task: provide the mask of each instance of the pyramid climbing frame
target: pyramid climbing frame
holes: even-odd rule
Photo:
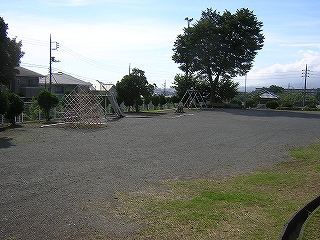
[[[106,119],[105,118],[104,110],[101,104],[102,99],[87,88],[82,86],[77,86],[71,93],[65,96],[64,101],[64,113],[62,118],[67,126],[69,126],[72,128],[91,128],[98,127],[105,123]]]

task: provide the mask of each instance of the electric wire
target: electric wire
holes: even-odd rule
[[[99,62],[81,54],[73,50],[68,46],[64,44],[59,44],[58,50],[61,50],[66,53],[80,61],[106,71],[117,73],[123,73],[127,72],[127,68],[116,67]],[[297,71],[278,72],[268,73],[247,73],[247,80],[253,79],[270,80],[291,80],[300,78],[304,76],[303,71]],[[46,41],[29,38],[10,35],[8,35],[22,41],[22,44],[25,43],[42,47],[50,48],[50,44]],[[172,72],[157,70],[152,70],[152,72],[147,71],[147,77],[157,77],[161,76],[165,82],[166,78],[171,78],[177,74]],[[56,70],[87,81],[96,81],[97,79],[82,76],[75,74],[69,73],[65,71],[56,68],[52,68]],[[48,66],[41,65],[21,62],[24,66],[44,69],[48,69]],[[308,75],[308,79],[320,78],[320,72],[316,71],[311,71]],[[301,80],[301,85],[303,82]]]

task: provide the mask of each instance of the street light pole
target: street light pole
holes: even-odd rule
[[[193,18],[190,18],[186,17],[185,19],[188,23],[188,29],[190,26],[190,22],[194,21],[193,20]]]
[[[186,78],[188,78],[189,70],[189,52],[188,41],[186,44],[187,55],[186,70]],[[190,26],[190,24],[193,20],[193,18],[190,18],[186,17],[185,19],[188,23],[188,30]]]

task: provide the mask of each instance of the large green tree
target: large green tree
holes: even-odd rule
[[[122,79],[122,80],[117,82],[116,87],[118,100],[121,102],[123,101],[126,106],[130,107],[134,107],[137,112],[139,111],[139,107],[143,102],[142,97],[149,97],[153,94],[154,88],[154,86],[148,83],[147,79],[145,75],[145,72],[137,68],[133,68],[131,73],[129,75],[125,75]]]
[[[254,13],[248,9],[244,8],[238,10],[233,14],[226,10],[221,14],[209,7],[207,10],[202,12],[201,18],[194,25],[184,29],[184,33],[177,36],[173,49],[174,53],[172,59],[181,66],[178,67],[187,74],[196,73],[208,76],[205,78],[210,85],[211,90],[210,97],[210,103],[216,102],[218,83],[225,78],[229,81],[234,77],[238,75],[244,75],[252,68],[253,62],[258,50],[263,47],[264,39],[262,32],[262,22],[258,21]]]
[[[14,79],[16,74],[18,73],[15,67],[19,66],[21,57],[25,54],[21,50],[22,45],[21,41],[17,42],[16,38],[11,39],[7,37],[7,34],[8,26],[4,21],[2,17],[0,17],[0,84],[6,85],[10,85],[10,81]]]

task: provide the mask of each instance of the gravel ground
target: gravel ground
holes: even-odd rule
[[[320,142],[320,114],[316,112],[285,112],[261,110],[229,110],[188,111],[180,116],[171,111],[160,115],[129,114],[124,118],[108,122],[107,126],[99,129],[85,129],[77,130],[58,127],[41,127],[25,125],[19,128],[1,130],[0,135],[0,239],[7,239],[12,236],[16,239],[97,239],[100,233],[105,239],[122,239],[134,232],[140,226],[114,213],[113,209],[119,205],[116,193],[146,190],[163,180],[184,180],[198,178],[216,178],[245,173],[272,166],[278,162],[286,160],[289,149]]]

